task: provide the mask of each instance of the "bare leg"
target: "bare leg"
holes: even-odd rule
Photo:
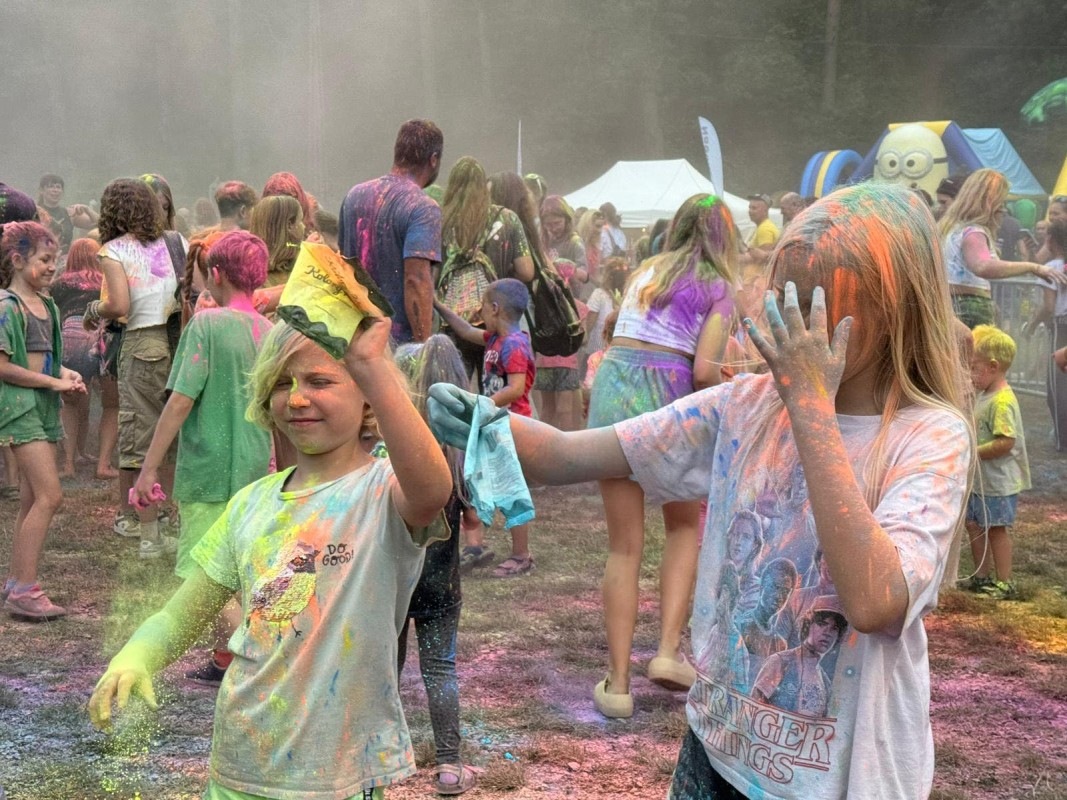
[[[992,570],[993,562],[986,533],[981,527],[969,522],[966,527],[969,536],[973,559],[974,559],[976,576],[980,578],[988,578]]]
[[[627,479],[612,479],[599,482],[604,503],[609,543],[609,551],[602,586],[607,641],[609,653],[608,693],[629,694],[630,676],[630,659],[638,606],[638,581],[643,548],[644,526],[644,494],[639,485]]]
[[[99,449],[96,473],[97,478],[109,479],[118,477],[118,472],[112,465],[118,437],[118,396],[117,381],[110,377],[102,377],[99,382],[102,410],[99,434]]]
[[[63,468],[58,477],[75,477],[75,457],[80,452],[79,443],[83,444],[88,425],[89,400],[87,395],[74,395],[64,397],[60,414],[64,432],[63,456],[64,454]]]
[[[1012,581],[1012,542],[1007,530],[1006,526],[991,526],[988,532],[989,546],[998,581],[1008,582]]]
[[[34,584],[37,580],[38,563],[51,520],[62,501],[62,493],[56,468],[56,445],[45,441],[36,441],[12,447],[18,461],[21,477],[21,505],[15,524],[10,575],[20,584]]]
[[[20,483],[18,463],[15,455],[11,447],[2,447],[0,451],[2,451],[5,469],[6,485],[18,488]]]
[[[661,636],[657,655],[678,659],[681,635],[689,617],[689,607],[696,575],[698,552],[698,523],[700,515],[700,503],[669,503],[663,507],[665,530],[665,543],[660,570]]]
[[[461,522],[461,529],[465,545],[471,547],[484,547],[485,541],[485,529],[473,508],[465,508],[462,513]]]
[[[522,558],[526,558],[530,556],[529,545],[529,524],[523,524],[511,528],[510,531],[512,542],[512,548],[511,555]]]
[[[541,399],[542,421],[557,428],[559,424],[557,404],[558,393],[549,391],[540,391]]]

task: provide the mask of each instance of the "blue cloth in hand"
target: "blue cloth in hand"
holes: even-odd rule
[[[491,403],[483,403],[474,403],[464,465],[464,477],[472,505],[481,521],[487,526],[492,524],[496,509],[500,509],[505,518],[505,528],[509,529],[530,521],[535,517],[533,503],[518,460],[510,427],[509,413],[504,409],[496,409]]]

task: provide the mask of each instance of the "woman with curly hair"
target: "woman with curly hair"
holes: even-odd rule
[[[144,180],[118,178],[107,185],[102,197],[99,228],[102,244],[98,256],[104,277],[103,297],[86,309],[86,324],[93,327],[100,319],[127,319],[118,361],[120,479],[119,483],[120,507],[113,530],[121,536],[140,539],[140,556],[148,560],[176,550],[176,537],[165,535],[159,530],[159,506],[135,511],[127,499],[140,469],[163,408],[172,356],[166,326],[171,315],[179,311],[177,296],[179,266],[174,252],[179,244],[183,254],[189,244],[178,234],[171,234],[177,241],[170,243],[164,233],[164,215],[156,194]],[[165,492],[170,493],[169,484],[173,476],[173,469],[164,472]]]
[[[100,337],[84,329],[83,320],[88,305],[100,296],[104,278],[96,256],[101,246],[89,237],[73,241],[69,251],[64,272],[52,281],[49,292],[59,308],[62,327],[63,366],[78,372],[87,388],[96,387],[101,396],[102,414],[100,422],[96,477],[100,479],[113,479],[120,475],[110,465],[117,441],[118,409],[118,391],[115,377],[101,373]],[[90,400],[88,394],[67,397],[60,412],[65,432],[64,465],[59,477],[73,477],[75,473],[75,454],[86,459],[86,443],[89,427]]]

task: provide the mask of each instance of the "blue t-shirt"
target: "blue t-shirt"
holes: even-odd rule
[[[392,323],[392,334],[397,343],[409,342],[413,338],[404,303],[403,263],[405,258],[426,259],[433,263],[441,261],[441,208],[409,178],[388,174],[380,178],[359,184],[352,188],[343,202],[340,210],[339,247],[345,257],[357,257],[368,273],[372,276],[395,311]]]

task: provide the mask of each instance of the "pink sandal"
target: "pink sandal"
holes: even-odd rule
[[[530,572],[535,566],[533,556],[520,557],[512,555],[499,564],[493,572],[491,576],[499,578],[515,577]]]

